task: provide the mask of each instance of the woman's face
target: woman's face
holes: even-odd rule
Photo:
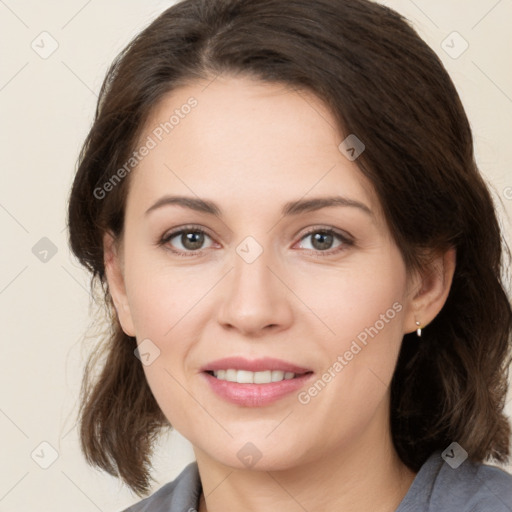
[[[403,335],[415,329],[411,302],[413,291],[401,255],[391,236],[373,190],[356,165],[339,146],[344,138],[335,128],[335,120],[316,96],[242,78],[219,78],[212,82],[183,87],[165,98],[153,114],[140,141],[148,149],[137,151],[140,162],[131,175],[122,245],[124,290],[113,292],[124,331],[137,338],[147,380],[156,399],[170,423],[200,451],[231,467],[257,466],[262,469],[282,469],[354,447],[362,441],[379,444],[388,427],[389,389]],[[215,204],[216,213],[161,199],[177,196],[188,200],[190,205]],[[217,370],[255,370],[212,375],[205,372],[223,358],[240,358],[245,361],[220,362]],[[321,206],[327,198],[338,201]],[[247,383],[228,382],[226,378]]]

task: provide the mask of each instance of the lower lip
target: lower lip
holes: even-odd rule
[[[248,407],[260,407],[272,403],[304,386],[306,382],[310,380],[314,373],[310,373],[291,379],[286,379],[281,381],[262,384],[253,384],[232,382],[218,379],[204,371],[202,374],[207,380],[213,391],[219,396],[229,402]]]

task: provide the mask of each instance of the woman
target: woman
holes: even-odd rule
[[[471,131],[457,92],[438,58],[401,16],[384,6],[364,0],[214,0],[185,0],[170,8],[133,40],[112,66],[102,88],[95,120],[82,151],[69,203],[70,246],[77,257],[102,285],[112,327],[100,353],[92,355],[85,375],[80,419],[82,448],[89,462],[123,479],[141,497],[150,489],[151,448],[161,429],[172,426],[192,442],[196,459],[173,481],[128,511],[326,510],[375,511],[509,511],[512,507],[512,476],[484,460],[509,461],[511,429],[503,410],[510,357],[512,310],[502,282],[503,254],[501,235],[492,200],[475,164]]]

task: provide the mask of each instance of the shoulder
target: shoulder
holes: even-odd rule
[[[442,451],[436,451],[427,460],[421,468],[397,512],[415,511],[434,512],[512,512],[512,475],[495,466],[481,463],[475,463],[467,459],[461,464],[453,467],[445,461],[441,455]]]
[[[172,481],[166,484],[153,494],[124,510],[123,512],[196,512],[202,488],[197,465],[195,461],[186,466],[180,474]]]

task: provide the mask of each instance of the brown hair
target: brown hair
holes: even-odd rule
[[[391,386],[391,426],[394,445],[402,461],[416,472],[434,450],[444,449],[455,440],[468,452],[470,460],[481,462],[490,457],[506,464],[509,455],[511,427],[503,412],[511,354],[512,311],[502,281],[504,243],[491,196],[476,166],[470,125],[454,85],[436,54],[425,44],[402,16],[382,5],[365,0],[183,0],[165,11],[135,38],[111,65],[102,87],[93,125],[83,146],[69,201],[70,247],[81,263],[92,273],[91,284],[101,282],[110,328],[101,341],[101,352],[92,354],[84,375],[80,413],[80,442],[87,461],[122,479],[139,495],[149,491],[152,445],[163,427],[170,426],[157,404],[146,381],[140,361],[134,356],[136,340],[123,332],[115,314],[105,277],[102,235],[107,230],[121,237],[129,175],[100,200],[94,192],[111,178],[132,153],[150,112],[166,93],[200,78],[211,79],[222,73],[244,75],[313,92],[325,102],[346,134],[354,133],[367,147],[355,163],[375,187],[389,226],[408,268],[422,268],[425,250],[445,251],[452,246],[457,250],[457,264],[451,290],[442,311],[424,331],[420,344],[412,334],[405,335]]]

